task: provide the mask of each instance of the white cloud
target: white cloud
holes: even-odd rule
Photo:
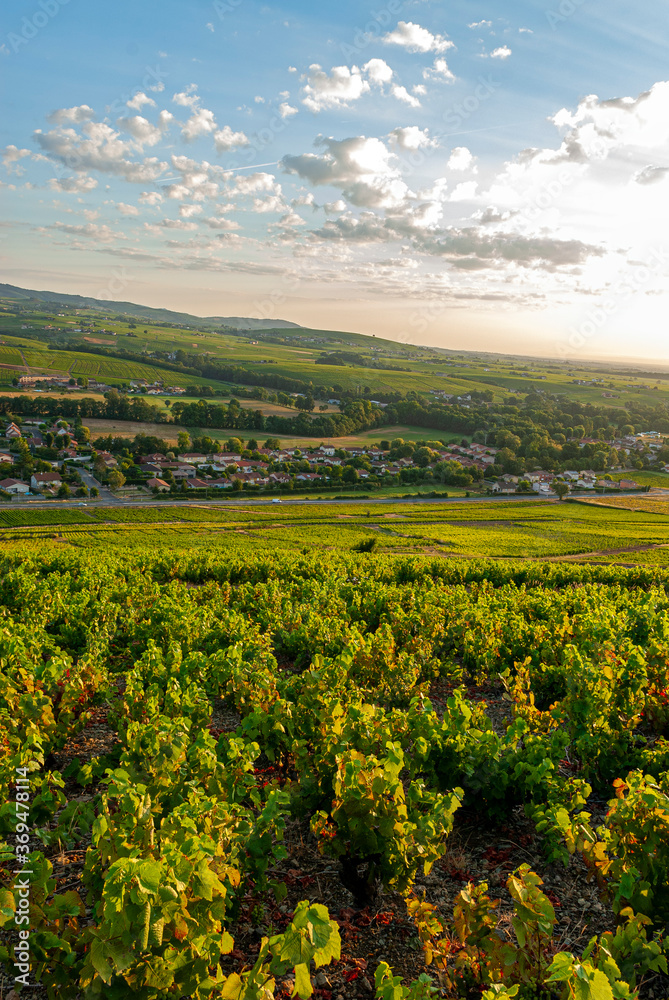
[[[381,86],[390,82],[393,76],[393,70],[383,59],[375,58],[370,60],[363,66],[363,70],[367,75],[371,83]]]
[[[190,218],[201,214],[203,210],[202,206],[198,204],[183,204],[179,206],[179,216],[182,218]]]
[[[141,111],[141,108],[145,105],[156,106],[155,101],[142,92],[137,92],[130,100],[125,103],[127,107],[134,110]]]
[[[146,205],[153,206],[160,204],[163,200],[163,196],[159,192],[154,191],[150,192],[142,192],[139,196],[139,201]]]
[[[157,223],[145,223],[145,227],[149,230],[155,232],[160,232],[160,229],[174,229],[184,231],[193,231],[198,229],[197,223],[193,222],[188,222],[178,219],[163,218]]]
[[[449,200],[452,202],[456,202],[475,199],[477,188],[477,183],[474,181],[466,181],[457,185],[451,194]]]
[[[105,225],[98,225],[94,223],[87,223],[83,225],[72,225],[57,221],[47,228],[56,229],[71,235],[95,240],[96,242],[109,243],[119,239],[125,239],[125,237],[115,232],[109,227]]]
[[[162,133],[161,129],[155,126],[142,116],[137,115],[127,118],[119,118],[116,123],[118,127],[132,136],[140,146],[147,145],[151,146],[156,144],[162,139]]]
[[[282,119],[287,119],[293,116],[298,113],[298,109],[295,107],[290,105],[288,102],[284,101],[279,106],[279,114]]]
[[[182,128],[181,135],[187,143],[203,135],[210,133],[215,132],[217,128],[214,113],[210,110],[203,108],[197,108]]]
[[[500,47],[495,48],[490,54],[490,58],[497,59],[505,60],[511,56],[512,50],[507,46],[505,45]]]
[[[172,98],[173,102],[181,106],[187,107],[194,109],[198,106],[200,99],[196,92],[197,90],[197,84],[191,83],[181,92],[175,93]]]
[[[350,102],[359,99],[362,95],[370,90],[370,84],[362,75],[360,69],[356,66],[349,67],[345,66],[332,67],[329,77],[319,64],[312,64],[309,68],[306,85],[304,86],[302,103],[312,111],[318,112],[326,108],[347,106]]]
[[[148,88],[153,92],[159,93],[165,90],[165,85],[163,81],[159,81],[154,85]]]
[[[446,165],[448,169],[455,171],[464,171],[468,170],[476,173],[475,158],[467,147],[461,146],[453,149]]]
[[[285,212],[286,208],[286,204],[281,196],[273,195],[266,198],[254,198],[252,210],[257,213],[272,213]]]
[[[18,176],[25,172],[23,167],[19,165],[19,160],[31,155],[31,150],[26,148],[19,149],[16,145],[11,144],[4,148],[2,156],[2,163],[6,168],[8,173],[14,173]]]
[[[240,227],[239,223],[228,219],[217,217],[209,217],[201,219],[201,222],[209,228],[228,232],[232,232],[239,229]]]
[[[377,208],[399,208],[404,205],[410,192],[395,163],[393,155],[380,139],[361,136],[338,141],[329,138],[319,141],[326,151],[323,155],[311,154],[284,157],[281,163],[284,169],[309,181],[314,185],[326,184],[339,187],[351,203],[360,207]]]
[[[213,33],[215,30],[214,26],[212,22],[207,22],[205,25],[206,29]]]
[[[260,96],[255,96],[254,99],[254,103],[260,104],[264,104],[266,102],[265,101],[264,97]]]
[[[395,143],[402,150],[414,151],[423,148],[438,147],[438,140],[431,138],[427,128],[421,130],[418,126],[409,126],[407,127],[398,127],[391,131],[389,135],[391,142]]]
[[[73,193],[80,194],[88,192],[96,188],[98,183],[97,180],[88,176],[83,175],[64,178],[53,178],[49,180],[49,189],[63,193]]]
[[[488,20],[481,20],[481,21],[469,23],[467,27],[474,30],[478,28],[483,27],[489,28],[492,27],[492,21]]]
[[[340,213],[345,211],[347,207],[346,202],[341,199],[337,200],[338,201],[323,204],[323,208],[326,214],[335,214]]]
[[[533,30],[525,27],[522,27],[518,29],[519,33],[523,33],[534,34]]]
[[[669,173],[669,167],[663,167],[648,165],[633,176],[633,180],[637,183],[643,185],[654,184],[664,179]]]
[[[243,131],[234,132],[230,126],[226,125],[222,129],[218,130],[214,133],[214,143],[215,147],[218,152],[226,152],[234,148],[243,147],[249,145],[249,140]]]
[[[281,187],[276,181],[274,175],[263,172],[257,172],[250,175],[237,175],[234,180],[235,186],[239,194],[254,194],[260,192],[270,192],[276,194],[281,194]]]
[[[293,66],[289,66],[288,68],[288,72],[291,73],[295,73],[297,72],[297,68]]]
[[[121,139],[119,133],[104,123],[86,121],[81,127],[83,135],[78,135],[73,128],[57,128],[45,133],[38,129],[34,134],[37,144],[48,156],[81,173],[93,170],[122,177],[129,182],[144,182],[156,180],[168,165],[153,157],[138,161],[129,160],[127,156],[141,148],[141,142],[134,138],[127,140]]]
[[[95,112],[87,105],[81,105],[63,109],[58,109],[47,116],[46,120],[52,124],[58,125],[69,124],[76,124],[93,119]]]
[[[442,35],[434,35],[428,30],[413,22],[400,21],[395,29],[383,36],[382,41],[388,44],[394,44],[405,48],[411,53],[422,53],[433,52],[442,53],[454,47],[454,43]]]
[[[409,93],[403,85],[393,84],[391,88],[391,94],[397,99],[413,108],[417,108],[421,106],[420,101]]]
[[[443,81],[452,82],[455,80],[455,76],[450,69],[445,58],[441,57],[437,57],[434,61],[432,67],[425,68],[423,71],[423,78],[427,80],[430,79],[438,79]]]
[[[116,209],[124,216],[128,217],[135,216],[139,216],[139,210],[136,206],[121,202],[116,204]]]

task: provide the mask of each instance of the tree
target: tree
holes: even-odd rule
[[[561,502],[563,497],[569,493],[569,487],[567,483],[563,482],[559,482],[554,485],[554,489]]]
[[[69,487],[66,483],[62,483],[57,492],[57,496],[60,498],[66,498],[71,496],[71,491]]]
[[[178,433],[178,446],[179,450],[183,452],[189,450],[192,445],[192,441],[190,436],[187,431],[183,431]]]
[[[347,465],[344,469],[342,473],[342,482],[349,484],[353,484],[357,483],[359,479],[357,470],[352,466]]]
[[[98,488],[96,487],[92,487],[90,491],[90,494],[91,498],[98,498],[100,494]]]
[[[118,469],[114,469],[110,471],[108,479],[111,490],[116,490],[123,486],[126,480],[124,475]]]
[[[281,445],[279,438],[269,438],[265,441],[264,446],[265,448],[271,450],[279,450]]]

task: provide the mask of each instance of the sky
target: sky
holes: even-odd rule
[[[0,280],[25,287],[81,294],[208,315],[283,318],[311,327],[375,334],[406,343],[566,358],[666,358],[669,281],[669,75],[666,57],[666,2],[609,0],[336,0],[261,3],[254,0],[114,0],[7,0],[0,13],[0,57],[4,111],[0,123]]]

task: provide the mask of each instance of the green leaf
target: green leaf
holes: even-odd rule
[[[90,959],[93,966],[100,977],[108,986],[111,982],[113,974],[113,970],[105,955],[105,947],[103,942],[97,937],[92,940],[90,951]]]
[[[307,964],[299,964],[295,966],[295,986],[293,996],[298,995],[302,1000],[306,1000],[312,995],[313,990],[309,973],[309,969]]]
[[[594,970],[587,982],[578,978],[573,982],[574,1000],[614,1000],[614,995],[610,982],[604,973],[599,970]]]
[[[138,866],[136,873],[140,885],[144,891],[155,893],[159,890],[163,875],[162,865],[158,862],[151,861],[147,861]]]

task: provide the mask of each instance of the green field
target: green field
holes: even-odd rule
[[[210,511],[176,509],[171,527],[121,511],[86,510],[91,526],[63,522],[62,532],[4,533],[0,551],[0,789],[0,992],[7,997],[23,953],[35,995],[60,1000],[136,996],[149,1000],[242,1000],[335,999],[432,1000],[643,1000],[667,995],[669,759],[669,573],[663,558],[630,568],[509,559],[452,559],[403,548],[405,537],[382,553],[350,551],[382,521],[417,540],[440,532],[506,557],[510,533],[544,544],[556,533],[590,531],[605,549],[618,537],[652,538],[648,517],[578,505],[500,504],[426,510],[414,505],[227,510],[215,521]],[[29,919],[29,939],[17,935],[23,912]]]
[[[124,539],[131,527],[137,528],[137,540],[141,539],[142,526],[164,525],[166,541],[176,529],[181,540],[190,538],[183,526],[192,526],[194,546],[201,543],[203,536],[213,541],[243,530],[248,551],[301,549],[305,544],[328,550],[348,551],[361,543],[374,538],[375,551],[414,554],[425,553],[443,558],[562,559],[596,562],[605,559],[623,564],[648,561],[653,551],[663,560],[664,546],[669,545],[669,523],[657,514],[656,505],[646,510],[630,510],[585,503],[549,503],[530,501],[390,503],[332,501],[326,498],[306,504],[214,505],[178,505],[167,502],[158,506],[25,509],[0,510],[0,539],[9,543],[18,536],[32,538],[52,535],[61,526],[74,532],[65,536],[83,545],[107,544],[107,526],[120,526]]]

